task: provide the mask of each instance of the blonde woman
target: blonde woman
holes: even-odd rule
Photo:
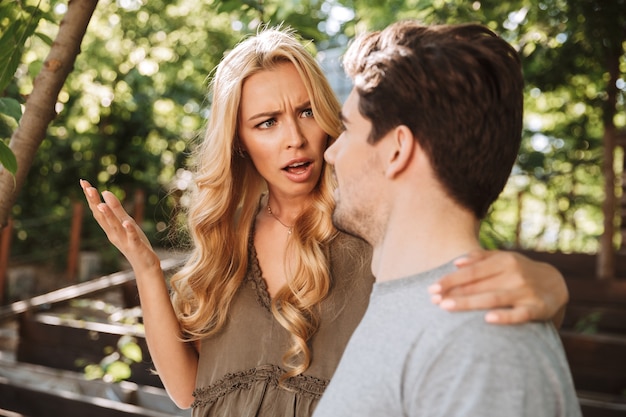
[[[113,244],[126,256],[135,272],[141,301],[147,341],[154,364],[170,396],[180,408],[193,407],[193,416],[253,415],[258,416],[310,416],[336,367],[348,339],[364,313],[373,281],[370,270],[371,248],[362,241],[337,231],[332,224],[334,179],[322,156],[325,150],[341,132],[340,106],[315,60],[290,30],[266,29],[238,44],[219,65],[212,80],[211,115],[203,142],[198,146],[195,158],[195,188],[188,214],[189,229],[194,245],[185,266],[172,278],[172,298],[169,293],[157,257],[142,232],[110,192],[100,193],[86,181],[81,181],[91,210]],[[493,313],[492,321],[501,323],[551,318],[564,304],[568,296],[560,273],[550,266],[502,252],[485,252],[473,255],[468,266],[443,280],[434,301],[446,298],[448,308],[511,308]],[[508,291],[493,292],[502,276],[517,276]],[[535,277],[542,274],[542,281],[527,282],[525,277]],[[444,290],[459,283],[450,293],[457,297],[447,297]]]

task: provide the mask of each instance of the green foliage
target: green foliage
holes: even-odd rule
[[[16,121],[14,122],[19,122],[22,114],[21,106],[17,100],[10,98],[2,97],[0,100],[0,117],[7,117]],[[14,175],[17,173],[17,161],[15,156],[0,135],[0,164],[9,172]]]
[[[241,7],[221,2],[152,1],[127,9],[112,0],[101,0],[91,21],[75,66],[59,96],[57,108],[59,112],[40,148],[19,199],[13,210],[17,238],[12,242],[15,262],[33,262],[53,258],[63,262],[68,245],[72,202],[82,198],[77,180],[84,177],[101,190],[109,189],[124,201],[128,210],[133,214],[133,197],[136,189],[146,190],[146,214],[142,226],[154,244],[167,246],[171,213],[181,193],[171,193],[174,182],[179,182],[194,140],[199,135],[209,111],[206,100],[207,78],[226,51],[264,22],[272,25],[285,24],[293,27],[308,38],[319,40],[326,38],[314,26],[325,17],[318,3],[294,2],[287,4],[264,2],[262,19],[255,1]],[[31,39],[28,55],[22,60],[15,98],[26,95],[48,49],[48,39],[54,37],[54,27],[45,21],[37,30],[42,35]],[[101,252],[110,248],[101,230],[88,213],[85,217],[82,248]],[[105,266],[109,272],[118,265],[112,259]],[[56,15],[57,22],[63,15]]]
[[[206,98],[207,79],[226,51],[261,25],[290,25],[306,39],[315,40],[312,50],[345,45],[357,32],[381,28],[400,18],[418,18],[428,23],[477,22],[486,24],[516,46],[522,56],[526,81],[526,120],[521,152],[509,184],[483,224],[480,235],[485,247],[524,247],[548,250],[595,252],[602,225],[601,202],[603,198],[601,161],[608,75],[607,58],[611,53],[620,56],[617,127],[626,127],[625,96],[626,61],[623,50],[626,21],[626,0],[515,0],[511,1],[489,0],[467,2],[458,0],[287,0],[227,0],[175,1],[162,0],[121,2],[100,0],[90,24],[72,74],[58,97],[58,116],[52,123],[14,208],[15,234],[11,256],[14,263],[55,262],[63,269],[68,245],[73,202],[83,199],[77,179],[89,179],[97,188],[113,190],[133,215],[133,194],[138,188],[147,192],[143,227],[154,244],[165,246],[168,227],[180,227],[171,218],[186,186],[186,160],[211,111]],[[0,1],[0,164],[15,173],[6,142],[21,116],[21,105],[31,89],[63,16],[64,1]],[[116,347],[109,347],[102,362],[85,367],[88,377],[116,381],[129,378],[131,364],[141,361],[141,349],[132,338],[123,337]],[[105,273],[118,269],[117,254],[88,212],[84,220],[82,249],[99,251],[105,260]],[[591,315],[579,328],[592,331],[600,318]]]
[[[15,175],[17,171],[17,161],[15,156],[11,150],[4,142],[5,141],[0,140],[0,164],[11,173]]]
[[[517,245],[542,250],[593,252],[597,250],[597,239],[602,232],[603,177],[601,172],[604,125],[608,114],[607,85],[610,57],[621,57],[621,87],[617,92],[617,116],[614,121],[618,129],[626,128],[624,76],[626,69],[623,45],[626,41],[626,1],[591,0],[587,1],[545,0],[534,2],[523,0],[505,2],[488,0],[474,2],[409,0],[377,1],[355,1],[356,17],[345,29],[354,32],[370,29],[379,29],[398,19],[417,18],[429,23],[479,22],[488,26],[517,47],[522,57],[527,85],[525,128],[521,152],[509,184],[487,219],[481,233],[484,244],[490,247],[513,247]],[[616,166],[618,176],[623,166]]]
[[[22,5],[22,7],[17,7],[9,2],[0,3],[0,24],[3,30],[2,36],[0,36],[0,62],[6,63],[0,69],[0,91],[4,90],[12,79],[20,63],[24,48],[27,40],[35,31],[43,14],[39,8],[27,5]]]
[[[143,358],[141,347],[137,343],[135,338],[124,334],[118,341],[116,348],[108,347],[104,352],[106,356],[97,364],[92,363],[85,366],[84,370],[86,378],[91,380],[96,379],[102,379],[107,382],[117,382],[129,379],[132,373],[131,368],[131,364],[141,362]]]
[[[527,86],[525,126],[522,148],[510,182],[483,225],[481,239],[486,247],[523,247],[544,250],[595,252],[602,227],[603,180],[601,171],[604,125],[607,115],[608,61],[610,56],[620,56],[622,64],[619,70],[621,85],[617,92],[617,114],[614,121],[618,130],[626,127],[624,46],[626,30],[626,2],[544,0],[540,2],[487,0],[478,2],[403,0],[385,1],[353,1],[356,13],[356,18],[343,28],[347,34],[381,28],[398,19],[417,18],[429,23],[479,22],[487,25],[517,47],[521,54]],[[619,163],[615,168],[618,175],[623,171]],[[618,149],[617,161],[622,161],[623,156]]]
[[[579,320],[574,326],[574,331],[585,334],[594,334],[598,333],[598,325],[604,314],[602,311],[597,311],[590,313]]]
[[[86,379],[101,379],[107,382],[118,382],[130,378],[133,364],[143,361],[143,352],[135,337],[127,334],[120,337],[115,346],[108,346],[104,348],[103,357],[98,363],[89,363],[83,358],[76,360],[76,366],[83,368]],[[137,334],[143,333],[143,326],[140,322],[141,309],[138,307],[125,309],[101,300],[93,299],[75,299],[70,302],[72,309],[65,314],[65,318],[69,319],[112,323],[127,327],[128,333]]]
[[[380,28],[400,18],[418,18],[430,23],[481,21],[519,48],[527,82],[525,130],[521,153],[509,184],[486,221],[481,234],[486,245],[589,252],[595,251],[601,228],[602,175],[600,170],[607,87],[607,51],[621,54],[621,81],[626,73],[623,46],[625,0],[576,2],[567,0],[461,1],[428,0],[240,1],[226,0],[125,2],[127,9],[114,0],[100,0],[87,32],[75,68],[58,98],[58,116],[50,127],[13,212],[16,231],[12,255],[14,262],[34,262],[53,258],[64,263],[73,201],[83,200],[77,180],[83,177],[100,189],[110,189],[123,200],[132,215],[135,189],[146,190],[146,206],[143,227],[155,245],[167,245],[168,227],[180,227],[170,219],[185,187],[187,158],[211,111],[206,98],[207,79],[225,52],[245,36],[256,31],[261,24],[291,26],[305,38],[315,40],[311,50],[340,46],[360,31]],[[7,139],[16,124],[17,106],[28,95],[61,19],[63,2],[42,2],[0,2],[1,39],[24,39],[22,47],[0,48],[1,52],[21,57],[16,69],[0,64],[0,73],[14,74],[1,95],[13,101],[0,101],[0,139]],[[83,227],[83,249],[104,252],[108,272],[117,267],[111,247],[88,212]],[[614,120],[618,129],[626,126],[624,87],[618,90],[618,113]]]
[[[20,118],[21,118],[22,112],[20,104],[17,100],[10,98],[2,97],[4,98],[0,98],[0,113],[5,115],[19,122]]]
[[[169,182],[184,164],[190,142],[203,125],[204,100],[207,76],[221,57],[223,52],[235,42],[226,19],[206,18],[212,12],[206,8],[202,13],[195,13],[189,4],[154,1],[136,10],[124,10],[112,1],[101,1],[93,17],[74,70],[60,94],[57,107],[59,115],[52,124],[35,160],[19,199],[13,210],[17,236],[14,240],[14,259],[19,262],[35,262],[53,257],[63,262],[68,244],[72,201],[83,198],[78,185],[78,178],[89,179],[97,188],[111,190],[126,202],[132,215],[134,190],[141,188],[147,192],[144,228],[153,241],[158,238],[160,231],[165,231],[173,201],[168,194]],[[83,249],[101,251],[111,246],[103,244],[106,238],[88,214],[85,218]],[[48,49],[47,43],[34,38],[28,55],[20,67],[24,75],[31,72],[30,68],[39,66]],[[19,94],[27,94],[32,85],[32,77],[22,76],[18,81]],[[41,32],[53,37],[54,27],[43,25]],[[104,268],[116,268],[115,263],[107,263]]]
[[[0,68],[0,92],[4,91],[11,81],[20,62],[25,42],[34,32],[38,22],[40,14],[36,10],[32,15],[8,3],[0,3],[0,28],[2,32],[0,36],[0,62],[4,63]],[[17,162],[15,156],[3,140],[9,131],[6,121],[2,121],[4,135],[0,137],[0,165],[6,169],[14,175],[17,171]],[[0,98],[0,117],[7,117],[18,120],[21,116],[21,108],[16,100],[8,98]]]
[[[267,1],[249,0],[245,1],[223,0],[216,0],[217,8],[217,13],[229,16],[234,27],[239,27],[243,33],[254,33],[258,27],[265,25],[270,26],[288,26],[294,29],[305,39],[311,39],[317,43],[329,41],[329,34],[319,30],[320,25],[328,19],[328,12],[323,10],[326,3],[315,0],[298,1],[294,0],[288,1]]]
[[[36,31],[42,19],[51,22],[55,22],[54,16],[44,10],[40,0],[35,3],[21,0],[12,2],[0,2],[0,64],[0,93],[5,92],[14,79],[17,70],[21,62],[26,47],[30,38],[34,35],[51,45],[52,41],[47,35]],[[4,119],[8,117],[18,122],[22,113],[20,103],[17,99],[8,97],[0,97],[0,166],[2,166],[14,176],[17,171],[17,160],[10,148],[4,142],[10,135],[12,128]],[[46,2],[45,6],[50,6],[56,2]]]

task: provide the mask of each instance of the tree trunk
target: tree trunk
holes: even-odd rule
[[[626,151],[626,130],[616,130],[615,137],[617,147],[621,147],[622,151],[622,159],[621,163],[622,167],[621,180],[621,198],[619,204],[620,232],[620,244],[618,252],[619,255],[626,255],[626,155],[624,154]]]
[[[620,74],[619,67],[620,50],[615,51],[609,50],[607,63],[609,75],[609,80],[607,84],[607,99],[603,110],[604,130],[603,140],[604,148],[604,163],[603,170],[605,182],[605,199],[603,204],[604,230],[600,240],[600,245],[596,269],[597,279],[610,279],[615,277],[615,260],[616,250],[613,241],[615,234],[616,205],[617,201],[615,190],[615,181],[614,156],[616,144],[616,128],[614,122],[614,118],[616,111],[617,81]]]
[[[614,130],[605,128],[604,137],[603,141],[604,145],[604,162],[603,169],[605,184],[605,198],[603,203],[604,227],[603,233],[600,239],[600,244],[597,261],[596,270],[596,276],[600,279],[609,279],[614,277],[615,269],[615,250],[613,240],[615,233],[615,221],[616,201],[615,188],[614,153],[615,147]]]
[[[72,70],[76,58],[80,51],[80,46],[89,22],[97,4],[97,0],[69,0],[67,12],[60,24],[57,36],[44,63],[41,71],[34,81],[32,91],[25,104],[25,110],[18,127],[13,134],[9,146],[17,157],[18,169],[15,178],[7,171],[0,166],[0,228],[4,227],[7,223],[10,211],[17,198],[18,194],[24,183],[37,151],[45,137],[49,123],[56,117],[55,107],[59,93],[67,77]]]

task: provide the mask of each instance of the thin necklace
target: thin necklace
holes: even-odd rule
[[[268,201],[267,208],[267,210],[270,215],[275,219],[283,226],[288,229],[288,234],[292,234],[293,226],[289,226],[284,223],[273,213]]]

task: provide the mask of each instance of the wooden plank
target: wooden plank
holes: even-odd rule
[[[578,390],[577,393],[584,417],[626,417],[626,398],[622,396],[616,396]]]
[[[593,281],[597,281],[596,272],[597,255],[593,254],[552,252],[543,252],[528,250],[514,250],[525,255],[532,259],[549,263],[557,268],[566,278],[585,279]],[[615,257],[615,279],[611,280],[622,280],[626,278],[626,255],[617,253]]]
[[[17,315],[34,308],[67,301],[76,298],[94,294],[119,287],[134,281],[135,277],[133,272],[130,270],[116,273],[67,287],[25,300],[15,302],[9,305],[0,308],[0,322],[4,320],[13,318]],[[164,271],[172,270],[182,265],[183,261],[179,258],[168,258],[161,261],[161,266]]]
[[[0,378],[0,407],[17,413],[36,417],[53,416],[76,417],[135,417],[139,416],[148,417],[171,417],[172,415],[139,407],[135,405],[122,403],[105,398],[92,397],[68,391],[54,390],[42,391],[30,386],[23,386],[11,383],[7,379]]]
[[[0,416],[5,417],[30,417],[23,414],[13,412],[8,410],[0,409]]]
[[[570,303],[567,307],[563,323],[561,329],[568,329],[579,330],[584,327],[595,332],[608,333],[626,334],[626,303],[623,308],[611,307],[606,307],[600,303],[589,304],[575,303]]]
[[[16,356],[18,361],[60,369],[81,372],[87,363],[98,363],[106,356],[105,348],[110,347],[115,348],[121,336],[130,335],[136,338],[136,342],[141,347],[143,359],[141,363],[134,363],[130,366],[132,374],[129,380],[139,384],[163,387],[159,377],[153,373],[154,369],[144,334],[126,326],[90,322],[79,320],[62,320],[52,315],[38,314],[31,317],[25,317],[20,322],[20,336]]]
[[[588,335],[562,330],[560,334],[573,377],[575,385],[578,390],[603,393],[611,395],[621,395],[626,389],[626,343],[626,336],[600,334]]]
[[[160,416],[164,415],[173,416],[187,416],[191,415],[191,410],[180,410],[168,396],[164,389],[144,386],[125,381],[117,383],[108,383],[98,380],[87,380],[82,374],[0,359],[0,409],[16,411],[39,411],[24,409],[24,404],[16,403],[10,398],[6,398],[1,392],[9,394],[14,393],[21,396],[21,400],[30,399],[36,402],[42,402],[42,392],[48,393],[55,397],[52,401],[58,403],[59,408],[65,409],[64,399],[68,397],[67,393],[75,394],[70,400],[70,414],[56,414],[48,411],[44,414],[32,414],[33,417],[65,415],[82,415],[75,412],[79,410],[87,410],[95,404],[101,407],[110,406],[114,409],[112,413],[107,415],[119,415],[120,407],[115,404],[132,405],[137,408],[122,407],[123,415],[139,415]],[[107,404],[103,403],[103,399],[111,401]]]
[[[566,283],[570,293],[570,304],[585,303],[600,303],[606,307],[614,306],[620,308],[625,308],[626,304],[626,280],[605,280],[601,281],[595,280],[573,279],[567,279]]]

